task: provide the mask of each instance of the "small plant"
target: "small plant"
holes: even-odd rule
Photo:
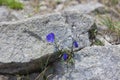
[[[61,0],[55,0],[56,3],[59,4],[61,3]]]
[[[112,7],[119,3],[119,0],[99,0],[99,2],[103,2],[102,3],[107,5],[108,6],[112,6]]]
[[[59,44],[58,46],[57,43],[55,41],[55,34],[53,33],[49,33],[46,37],[47,42],[51,43],[55,43],[55,47],[56,45],[58,49],[57,50],[58,53],[59,51],[62,56],[62,59],[65,61],[69,62],[72,58],[74,54],[73,49],[70,50],[72,51],[66,50],[62,50],[64,49],[60,50],[59,48]],[[73,48],[78,48],[78,44],[76,40],[74,40],[73,43],[72,48],[75,47]]]
[[[111,30],[114,30],[115,29],[114,24],[112,21],[112,18],[107,17],[103,18],[101,16],[102,20],[101,23],[106,26]]]
[[[60,49],[58,44],[56,43],[55,38],[55,34],[53,33],[48,33],[50,34],[46,35],[46,41],[49,43],[54,45],[56,50],[56,48],[58,49],[54,52],[56,52],[62,56],[60,58],[64,61],[71,64],[74,64],[73,58],[74,56],[73,46],[75,48],[78,48],[78,44],[76,40],[73,41],[72,45],[71,49],[72,47],[71,51],[69,50]],[[52,75],[46,76],[45,75],[45,71],[46,71],[48,67],[47,66],[49,58],[48,57],[46,64],[45,62],[46,66],[44,67],[44,71],[43,69],[42,73],[41,72],[35,80],[38,80],[41,76],[42,74],[42,77],[44,80],[48,80],[48,76],[49,77]],[[68,67],[68,66],[67,65],[67,67]]]
[[[5,5],[12,9],[18,9],[16,10],[23,9],[23,4],[21,3],[17,0],[0,0],[0,5]]]
[[[114,5],[118,4],[119,0],[110,0],[110,4],[113,5]]]
[[[101,17],[102,20],[101,21],[102,25],[104,25],[108,27],[110,31],[115,32],[119,35],[120,35],[120,22],[114,21],[113,22],[112,18],[108,17],[103,17],[105,18]]]

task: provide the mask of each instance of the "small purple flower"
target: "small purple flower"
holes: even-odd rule
[[[68,58],[68,55],[69,54],[65,53],[63,55],[63,59],[65,62]]]
[[[78,45],[77,41],[73,41],[73,46],[76,48],[78,48]]]
[[[55,37],[54,33],[50,33],[46,36],[46,40],[51,43],[53,43],[55,39]]]

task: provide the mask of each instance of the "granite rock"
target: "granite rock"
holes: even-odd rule
[[[2,6],[1,8],[0,6],[0,22],[5,21],[7,21],[7,18],[9,14],[9,11],[5,8],[7,7]]]
[[[82,14],[79,12],[69,12],[71,11],[67,12],[57,13],[40,16],[38,16],[23,20],[12,22],[1,22],[0,25],[0,53],[1,59],[0,57],[0,62],[6,62],[4,63],[13,62],[27,62],[31,60],[39,58],[44,55],[53,53],[55,51],[55,47],[54,44],[49,44],[46,40],[46,35],[52,32],[55,34],[56,41],[59,46],[60,44],[60,48],[66,49],[70,49],[72,45],[72,40],[73,38],[78,41],[79,45],[80,44],[79,48],[84,46],[88,46],[90,45],[89,36],[88,37],[89,33],[88,32],[94,23],[94,19],[91,17],[87,15]]]
[[[80,11],[82,13],[91,13],[91,12],[96,10],[101,11],[105,11],[104,6],[103,4],[96,2],[91,1],[91,2],[83,4],[81,4],[73,6],[68,7],[63,10],[68,11]],[[99,12],[102,13],[104,12]]]
[[[52,80],[120,80],[120,52],[119,54],[120,50],[120,45],[112,45],[110,46],[101,46],[87,47],[83,49],[82,50],[75,53],[74,62],[75,60],[74,65],[66,67],[68,66],[62,62],[58,62],[54,63],[55,68],[54,66],[55,71],[54,75],[55,75]]]

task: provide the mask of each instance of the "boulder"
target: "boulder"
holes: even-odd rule
[[[112,46],[108,45],[110,46],[99,46],[87,47],[75,53],[74,61],[74,65],[70,66],[65,66],[67,65],[62,62],[58,62],[54,63],[54,68],[55,70],[53,79],[50,80],[120,80],[120,73],[119,75],[120,71],[120,45],[110,45]]]
[[[0,76],[0,80],[8,80],[8,77],[1,75]]]
[[[98,12],[99,10],[101,14],[102,13],[105,11],[104,5],[100,3],[92,1],[91,2],[77,5],[68,7],[63,10],[68,11],[80,11],[82,13],[92,13],[90,12],[97,10]],[[102,11],[103,12],[101,12],[101,11]]]
[[[72,40],[73,38],[78,41],[79,45],[80,45],[79,48],[87,46],[91,45],[90,44],[89,38],[89,34],[88,32],[91,28],[94,23],[94,19],[91,17],[87,15],[82,14],[79,12],[74,12],[66,11],[66,12],[50,14],[41,16],[38,16],[23,20],[14,22],[1,22],[0,25],[0,62],[4,63],[17,62],[28,62],[31,60],[32,60],[42,57],[40,56],[45,56],[45,55],[54,53],[56,51],[55,48],[54,43],[48,43],[46,40],[46,35],[52,32],[55,34],[56,41],[60,48],[66,49],[70,49],[72,45]]]

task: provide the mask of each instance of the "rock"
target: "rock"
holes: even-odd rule
[[[41,5],[40,10],[45,11],[43,10],[47,10],[47,6],[42,6]]]
[[[82,50],[75,53],[74,62],[75,60],[74,65],[70,66],[69,65],[67,69],[66,65],[62,62],[58,62],[54,63],[54,68],[55,70],[53,79],[50,80],[120,80],[120,73],[119,75],[120,71],[120,45],[113,45],[115,46],[111,45],[112,46],[108,45],[110,46],[101,46],[87,47],[83,49]]]
[[[0,6],[0,22],[8,21],[12,21],[21,20],[24,18],[23,14],[20,13],[20,11],[16,11],[10,10],[6,7],[2,6],[1,8]]]
[[[1,8],[0,6],[0,22],[5,21],[7,21],[7,18],[9,14],[9,11],[5,8],[7,7],[2,6]]]
[[[97,35],[96,38],[97,39],[101,41],[103,43],[105,43],[103,44],[107,46],[108,45],[112,45],[106,40],[105,40],[103,36],[99,35]]]
[[[76,5],[74,6],[69,7],[64,9],[66,11],[80,11],[82,13],[90,13],[95,10],[97,9],[101,9],[99,10],[104,9],[104,5],[101,4],[96,2],[88,2],[90,3]]]
[[[120,44],[119,38],[120,40],[120,38],[118,34],[114,32],[109,32],[103,35],[106,40],[110,43],[114,45],[116,44]]]
[[[72,6],[80,4],[77,2],[79,1],[72,0],[74,1],[70,1],[70,3],[68,0],[68,2],[69,4],[67,5]],[[66,1],[66,3],[67,3],[67,2]]]
[[[79,12],[61,12],[63,13],[58,13],[50,14],[42,16],[33,17],[28,19],[14,22],[1,22],[0,25],[0,57],[0,62],[4,63],[15,62],[28,62],[31,60],[33,60],[41,57],[42,56],[49,54],[54,53],[55,49],[54,45],[52,44],[48,44],[48,42],[46,40],[46,35],[52,32],[55,34],[57,43],[58,44],[60,45],[60,48],[66,49],[70,49],[72,45],[72,38],[73,38],[78,41],[79,45],[80,45],[79,48],[83,47],[88,46],[90,45],[89,36],[88,37],[89,33],[88,32],[93,24],[94,24],[94,19],[91,17],[87,15],[84,15]]]
[[[0,80],[8,80],[8,77],[1,75],[0,76]]]
[[[19,11],[11,11],[9,14],[8,18],[7,16],[8,21],[13,21],[20,20],[24,19],[23,13],[22,15]]]
[[[55,12],[60,11],[64,8],[64,5],[63,4],[59,4],[59,6],[58,4],[55,10],[54,9]]]
[[[50,64],[52,64],[54,62],[58,61],[60,58],[60,54],[56,53],[53,54],[51,54],[45,55],[39,58],[32,60],[28,62],[18,62],[4,63],[0,63],[0,74],[5,75],[26,75],[31,74],[37,72],[42,73],[40,72],[45,71],[43,70],[50,66]]]

